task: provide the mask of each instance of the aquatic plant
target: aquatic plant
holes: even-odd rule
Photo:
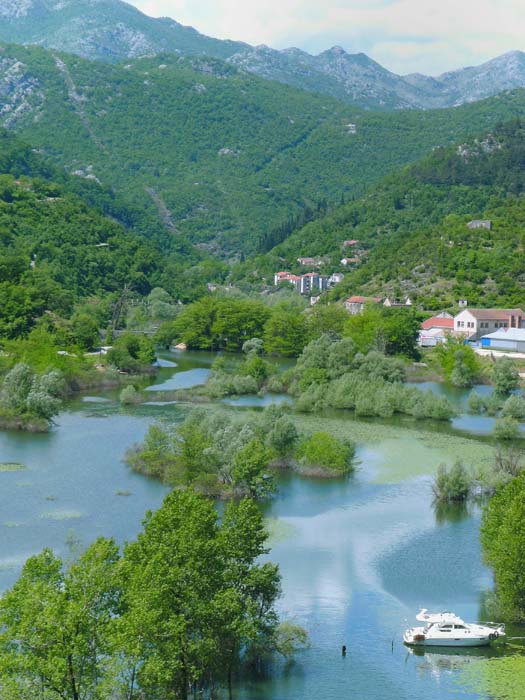
[[[450,469],[443,463],[439,465],[432,487],[435,499],[439,502],[460,502],[465,501],[468,497],[472,487],[473,478],[461,460],[456,460]]]

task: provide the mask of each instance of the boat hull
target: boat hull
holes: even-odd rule
[[[492,640],[487,637],[485,638],[451,639],[426,639],[423,641],[416,641],[405,639],[404,642],[407,646],[420,647],[473,647],[486,646],[490,644]]]

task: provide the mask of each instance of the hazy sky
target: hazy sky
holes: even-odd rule
[[[201,32],[215,37],[242,40],[252,44],[267,44],[275,48],[295,46],[315,54],[337,43],[350,52],[363,51],[389,69],[399,73],[420,72],[435,74],[467,65],[475,65],[512,49],[525,49],[525,0],[128,0],[150,16],[169,16],[184,24],[193,26]]]

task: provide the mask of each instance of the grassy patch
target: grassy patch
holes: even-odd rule
[[[24,470],[26,467],[22,464],[14,462],[0,462],[0,473],[5,472],[14,472]]]

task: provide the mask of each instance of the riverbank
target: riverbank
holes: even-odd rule
[[[52,426],[51,422],[44,419],[32,416],[20,416],[0,415],[0,430],[11,431],[21,431],[31,433],[42,433],[49,432]]]

